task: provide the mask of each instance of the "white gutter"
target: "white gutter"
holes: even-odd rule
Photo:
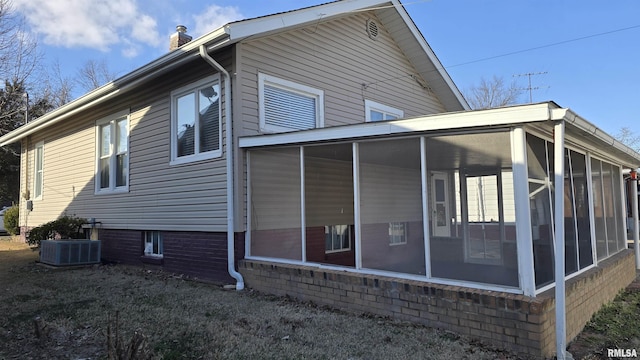
[[[216,48],[224,45],[229,42],[228,33],[222,28],[191,42],[136,70],[102,86],[26,124],[0,137],[0,147],[13,143],[42,129],[66,119],[73,115],[111,99],[118,94],[126,91],[152,78],[198,57],[198,53],[193,51],[198,48],[198,44],[208,44],[215,43],[209,48]]]
[[[623,160],[629,162],[627,165],[633,168],[640,166],[640,154],[619,141],[596,126],[583,118],[570,109],[563,108],[561,109],[551,109],[552,115],[550,120],[559,120],[563,119],[573,126],[601,141],[627,156],[633,157],[635,161],[629,161],[629,159]]]
[[[235,270],[235,253],[234,249],[235,241],[234,237],[235,233],[234,228],[234,204],[233,161],[232,114],[231,99],[231,81],[230,74],[217,62],[208,54],[205,46],[200,44],[199,51],[200,57],[224,75],[225,103],[225,114],[226,148],[227,196],[227,248],[228,272],[236,281],[236,290],[244,290],[244,281],[242,275]]]

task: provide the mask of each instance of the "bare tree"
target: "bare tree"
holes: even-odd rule
[[[24,19],[13,12],[11,0],[0,0],[0,78],[15,83],[26,83],[28,78],[31,76],[38,65],[42,56],[37,50],[37,43],[34,39],[30,37],[25,29]]]
[[[522,92],[522,90],[518,88],[515,82],[507,85],[502,77],[494,76],[491,80],[481,79],[480,84],[476,86],[472,86],[469,90],[465,92],[465,96],[472,109],[486,109],[509,105],[517,103]]]
[[[637,152],[640,152],[640,136],[634,132],[628,127],[622,127],[613,137],[624,144],[633,149]]]
[[[48,99],[49,103],[55,108],[59,107],[71,101],[72,99],[72,92],[74,87],[74,83],[73,79],[64,76],[61,70],[59,61],[55,60],[49,68],[47,73],[43,75],[43,79],[41,85],[40,96],[43,98]]]
[[[117,77],[117,74],[110,71],[105,61],[88,60],[78,71],[77,83],[86,91],[91,91],[113,80]]]

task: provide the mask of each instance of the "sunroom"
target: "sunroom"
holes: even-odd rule
[[[565,253],[565,274],[569,277],[595,266],[602,260],[624,249],[627,239],[622,170],[640,165],[640,155],[604,135],[592,132],[596,127],[551,102],[475,112],[454,113],[380,123],[354,125],[240,139],[240,146],[247,150],[248,198],[248,222],[246,258],[327,267],[339,267],[344,270],[535,296],[554,284],[554,192],[560,185],[564,198],[563,218]],[[564,179],[562,184],[554,184],[555,152],[564,153]],[[560,142],[553,140],[559,124],[565,133]]]
[[[595,311],[635,278],[636,263],[633,252],[626,249],[628,236],[623,171],[639,168],[640,155],[570,111],[551,102],[478,111],[440,114],[416,118],[241,138],[238,145],[246,152],[247,196],[247,231],[245,237],[245,259],[238,264],[247,284],[254,289],[357,311],[370,312],[445,328],[527,354],[549,356],[577,335]],[[564,274],[564,281],[556,285],[555,278]],[[638,224],[637,211],[631,220]],[[638,234],[633,231],[637,249]]]

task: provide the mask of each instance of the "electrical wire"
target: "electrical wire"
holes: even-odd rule
[[[635,29],[640,28],[640,24],[608,31],[584,36],[547,44],[524,49],[487,57],[469,61],[448,66],[436,67],[436,69],[420,73],[423,75],[431,72],[444,70],[452,68],[500,58],[514,55],[537,50],[565,44],[579,41],[592,38]],[[366,87],[372,85],[402,78],[411,75],[403,75],[384,79],[373,82],[367,83]]]
[[[493,56],[470,61],[449,66],[445,66],[444,68],[449,68],[461,66],[494,59],[513,55],[545,48],[556,46],[587,39],[606,35],[638,28],[640,28],[640,24],[632,26],[609,31],[589,35],[585,36],[562,41],[543,45],[520,50],[515,51]]]

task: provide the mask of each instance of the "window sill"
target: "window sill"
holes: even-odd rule
[[[103,189],[95,191],[94,195],[102,195],[119,194],[128,193],[129,191],[128,185],[127,187],[118,188],[112,189],[114,190],[108,189]]]
[[[196,162],[214,159],[222,157],[222,150],[216,150],[210,152],[193,155],[185,156],[176,158],[171,160],[170,163],[171,166],[187,164],[195,163]]]
[[[144,255],[140,258],[143,263],[157,265],[163,265],[163,257],[159,256],[148,256]]]
[[[350,252],[351,250],[349,247],[348,249],[330,250],[325,250],[325,254],[332,254],[341,253]]]
[[[389,246],[400,246],[405,245],[408,243],[406,242],[402,242],[400,243],[389,243]]]

